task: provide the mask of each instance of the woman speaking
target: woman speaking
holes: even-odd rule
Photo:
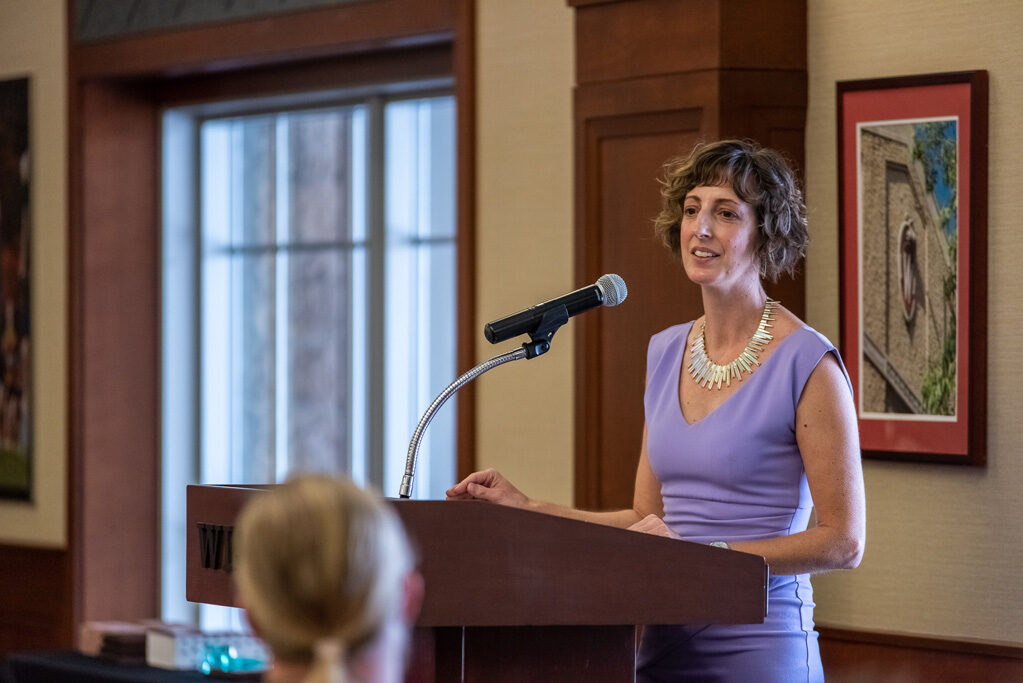
[[[703,317],[655,333],[648,346],[645,397],[645,423],[632,509],[607,512],[582,511],[530,499],[493,469],[474,473],[447,491],[449,499],[477,499],[762,555],[770,566],[769,611],[762,624],[652,626],[645,628],[637,665],[638,681],[823,681],[814,617],[810,573],[857,567],[864,548],[865,508],[859,445],[851,386],[835,346],[764,292],[762,281],[793,270],[805,252],[807,238],[805,207],[793,173],[779,154],[747,141],[726,140],[697,146],[688,156],[666,163],[657,233],[702,293]],[[812,509],[817,523],[807,529]]]

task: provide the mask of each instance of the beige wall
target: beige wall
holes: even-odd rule
[[[574,81],[573,15],[566,2],[555,0],[478,0],[478,110],[477,283],[478,357],[480,361],[516,347],[512,341],[492,347],[482,336],[482,325],[487,322],[584,285],[574,281],[573,266],[572,112],[571,91]],[[571,322],[558,332],[547,355],[499,367],[478,379],[477,465],[498,468],[532,496],[571,504],[573,480],[573,326]]]
[[[32,220],[31,269],[32,371],[34,375],[33,430],[34,448],[33,503],[0,502],[0,542],[62,547],[66,544],[67,345],[66,144],[65,9],[64,0],[0,0],[0,79],[30,77],[30,103],[31,202]]]
[[[868,519],[867,550],[859,570],[816,577],[818,622],[834,625],[1023,643],[1023,579],[1018,568],[1023,561],[1023,459],[1020,451],[1023,366],[1023,349],[1015,342],[1023,332],[1023,311],[1016,300],[1023,238],[1017,219],[1023,211],[1023,195],[1018,188],[1023,179],[1023,128],[1018,121],[1023,105],[1023,50],[1019,38],[1023,20],[1023,4],[1015,0],[857,0],[809,0],[809,107],[807,133],[807,191],[813,242],[807,265],[808,321],[834,340],[838,334],[835,81],[983,68],[990,72],[990,127],[988,273],[988,467],[982,470],[914,464],[865,463]]]

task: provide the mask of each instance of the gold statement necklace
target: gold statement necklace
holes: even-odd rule
[[[751,374],[759,365],[758,354],[774,337],[767,331],[774,319],[774,312],[778,305],[778,301],[767,299],[758,328],[744,350],[732,361],[724,365],[717,364],[708,357],[705,346],[705,323],[701,328],[700,333],[690,345],[690,362],[688,368],[689,373],[700,386],[710,389],[714,386],[719,390],[723,382],[729,387],[733,377],[739,381],[743,380],[742,373]]]

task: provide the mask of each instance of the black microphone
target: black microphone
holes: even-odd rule
[[[489,323],[485,325],[484,332],[486,339],[491,343],[498,343],[519,335],[536,333],[545,314],[564,305],[570,317],[599,306],[615,306],[624,301],[627,295],[627,288],[623,279],[615,274],[605,274],[594,284],[583,287],[567,294]]]

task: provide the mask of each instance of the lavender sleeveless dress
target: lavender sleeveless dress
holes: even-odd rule
[[[806,325],[781,340],[773,352],[752,375],[745,376],[740,388],[704,419],[688,425],[680,409],[678,391],[683,352],[692,322],[671,327],[653,336],[649,344],[645,401],[648,453],[652,469],[660,481],[666,524],[684,539],[698,543],[729,542],[776,537],[805,530],[813,506],[795,433],[795,409],[809,376],[827,352],[839,354],[827,339]],[[763,624],[654,626],[646,627],[637,662],[637,681],[717,681],[794,683],[824,681],[813,617],[814,604],[809,574],[770,576],[767,618]]]

